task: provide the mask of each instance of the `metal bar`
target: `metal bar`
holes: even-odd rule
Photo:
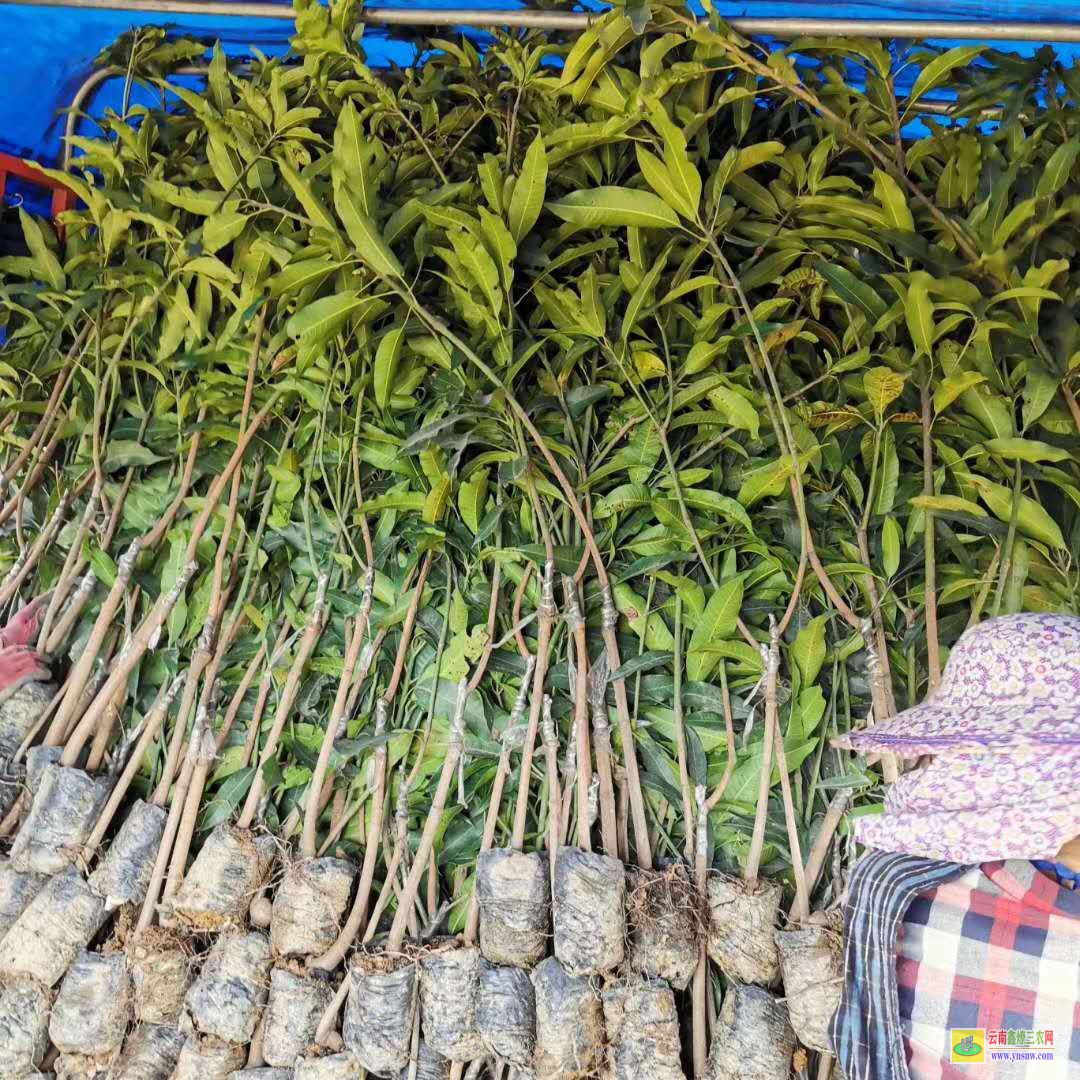
[[[862,19],[733,18],[729,24],[740,33],[785,38],[805,36],[841,36],[878,38],[1018,41],[1080,43],[1080,23]],[[581,30],[597,17],[591,13],[512,10],[441,9],[368,7],[363,10],[364,22],[388,25],[446,27],[450,26],[499,27]],[[295,13],[289,4],[257,0],[55,0],[0,0],[0,4],[118,10],[162,15],[175,14],[257,18],[292,22]]]

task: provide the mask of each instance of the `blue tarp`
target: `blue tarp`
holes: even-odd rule
[[[271,55],[288,49],[291,22],[228,17],[140,15],[129,12],[5,6],[0,53],[5,93],[0,101],[0,151],[52,164],[59,162],[64,121],[61,110],[69,105],[79,85],[93,69],[95,56],[124,32],[136,26],[169,25],[176,33],[221,40],[229,55],[245,57],[253,47]],[[717,6],[724,16],[988,20],[1080,22],[1075,0],[1024,0],[980,2],[973,0],[912,0],[900,5],[883,0],[831,5],[817,0],[737,0],[721,2]],[[416,59],[413,45],[373,26],[364,33],[364,45],[372,65],[409,64]],[[383,6],[505,8],[519,5],[510,0],[428,0],[418,5],[406,0],[378,0]],[[106,107],[119,105],[123,81],[116,79],[104,85],[94,98],[91,111],[98,114]],[[1029,53],[1034,45],[995,45]],[[1061,49],[1070,56],[1077,50]]]

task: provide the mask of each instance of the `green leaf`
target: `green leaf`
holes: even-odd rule
[[[546,191],[548,168],[546,152],[542,135],[538,134],[531,144],[526,154],[521,173],[514,186],[507,214],[508,227],[515,242],[519,245],[535,224],[542,208]]]
[[[344,187],[350,191],[358,211],[365,215],[371,215],[374,209],[374,193],[371,187],[371,180],[366,164],[370,154],[362,129],[360,119],[352,100],[347,100],[340,113],[335,127],[333,157],[335,204],[338,198],[337,187]]]
[[[724,386],[718,386],[708,392],[709,401],[720,411],[724,413],[732,427],[749,432],[752,439],[756,440],[759,434],[760,414],[757,408],[745,397],[736,391]]]
[[[961,497],[948,495],[919,495],[910,499],[911,505],[922,510],[936,512],[970,515],[976,517],[987,517],[986,511],[977,504]]]
[[[314,343],[327,341],[343,328],[351,316],[371,301],[354,291],[349,291],[320,299],[304,307],[289,319],[286,328],[290,336]]]
[[[487,496],[489,471],[487,468],[478,470],[465,482],[460,485],[458,493],[458,506],[462,519],[474,535],[478,533]]]
[[[392,329],[382,338],[376,351],[374,370],[374,392],[377,405],[381,408],[387,408],[393,389],[398,362],[401,354],[406,329],[403,325]]]
[[[642,483],[628,483],[619,486],[606,494],[595,503],[594,510],[595,517],[602,520],[627,510],[650,505],[653,497],[653,490]]]
[[[344,224],[349,238],[359,258],[378,275],[385,278],[400,278],[403,274],[402,266],[379,232],[374,223],[362,210],[359,196],[349,188],[341,186],[335,192],[335,207]]]
[[[1080,149],[1080,140],[1072,138],[1058,146],[1042,168],[1035,193],[1037,198],[1045,198],[1056,194],[1068,180]]]
[[[107,444],[103,467],[106,472],[114,472],[120,469],[131,467],[146,467],[165,460],[164,456],[156,454],[146,447],[132,440],[123,440],[111,439]]]
[[[987,440],[983,445],[990,453],[1008,460],[1019,460],[1031,463],[1046,461],[1062,461],[1071,460],[1073,456],[1069,451],[1038,440],[1009,437]]]
[[[678,228],[679,220],[675,212],[654,194],[630,188],[613,186],[603,186],[573,193],[560,200],[548,203],[546,207],[562,219],[576,226],[589,228],[604,227]]]
[[[883,208],[890,227],[902,232],[915,232],[914,220],[900,184],[889,174],[880,169],[874,169],[874,195]]]
[[[895,517],[890,516],[885,519],[882,531],[883,564],[887,577],[891,578],[895,575],[899,567],[902,539],[902,531]]]
[[[816,267],[829,283],[840,299],[846,303],[859,307],[874,323],[888,312],[888,305],[876,291],[841,265],[819,262]]]
[[[649,185],[671,209],[683,217],[692,220],[696,213],[696,204],[690,203],[666,165],[658,158],[639,143],[636,148],[638,165],[643,176]]]
[[[739,503],[748,508],[764,497],[778,495],[784,490],[793,471],[791,458],[786,456],[743,474],[743,479],[737,498]]]
[[[791,648],[791,656],[798,667],[802,677],[802,685],[807,688],[816,680],[826,656],[826,640],[825,633],[828,616],[820,614],[800,629]]]
[[[311,185],[293,166],[283,159],[279,159],[277,163],[282,175],[313,224],[334,234],[338,233],[335,220],[323,201],[315,192]]]
[[[933,58],[923,67],[908,96],[906,106],[908,110],[926,93],[942,84],[953,69],[969,64],[972,59],[984,52],[987,46],[983,45],[970,45],[953,48]]]
[[[888,368],[879,366],[867,370],[863,375],[863,388],[868,400],[879,419],[883,417],[888,407],[904,390],[905,378]]]
[[[904,304],[905,316],[909,332],[916,349],[916,358],[920,355],[932,356],[934,338],[933,307],[925,283],[919,280],[910,287]]]
[[[1055,549],[1061,549],[1066,546],[1060,527],[1040,504],[1029,496],[1020,494],[1017,518],[1017,527],[1022,533]],[[1000,521],[1007,523],[1011,520],[1013,505],[1013,494],[1010,488],[993,482],[984,477],[968,473],[965,478],[974,484],[980,496],[992,512]]]
[[[58,259],[47,243],[43,225],[20,207],[19,216],[24,238],[40,278],[56,290],[63,290],[66,285],[66,276]]]
[[[961,395],[986,380],[986,376],[976,372],[965,372],[945,378],[934,393],[934,406],[935,412],[940,413],[946,409]]]
[[[704,681],[717,664],[717,657],[702,653],[701,649],[731,636],[735,633],[744,591],[743,578],[737,578],[723,584],[713,592],[692,634],[686,658],[686,677],[692,681]]]

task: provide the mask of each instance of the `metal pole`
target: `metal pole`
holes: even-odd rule
[[[738,33],[785,38],[808,36],[840,36],[880,38],[1018,41],[1080,43],[1080,23],[862,19],[735,18],[728,21]],[[589,13],[518,10],[432,9],[415,8],[401,9],[370,7],[363,10],[363,21],[382,25],[502,27],[577,30],[585,29],[596,16]],[[248,0],[31,0],[0,0],[0,4],[119,10],[157,15],[180,14],[293,21],[295,13],[289,4]]]

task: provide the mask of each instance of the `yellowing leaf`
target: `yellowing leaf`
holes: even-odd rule
[[[564,221],[586,228],[607,227],[674,228],[680,224],[675,212],[656,195],[635,189],[615,186],[602,186],[572,193],[557,201],[548,203],[548,208]]]
[[[888,368],[880,366],[867,370],[863,375],[863,388],[874,411],[879,418],[883,416],[889,405],[902,393],[905,383],[904,377]]]

